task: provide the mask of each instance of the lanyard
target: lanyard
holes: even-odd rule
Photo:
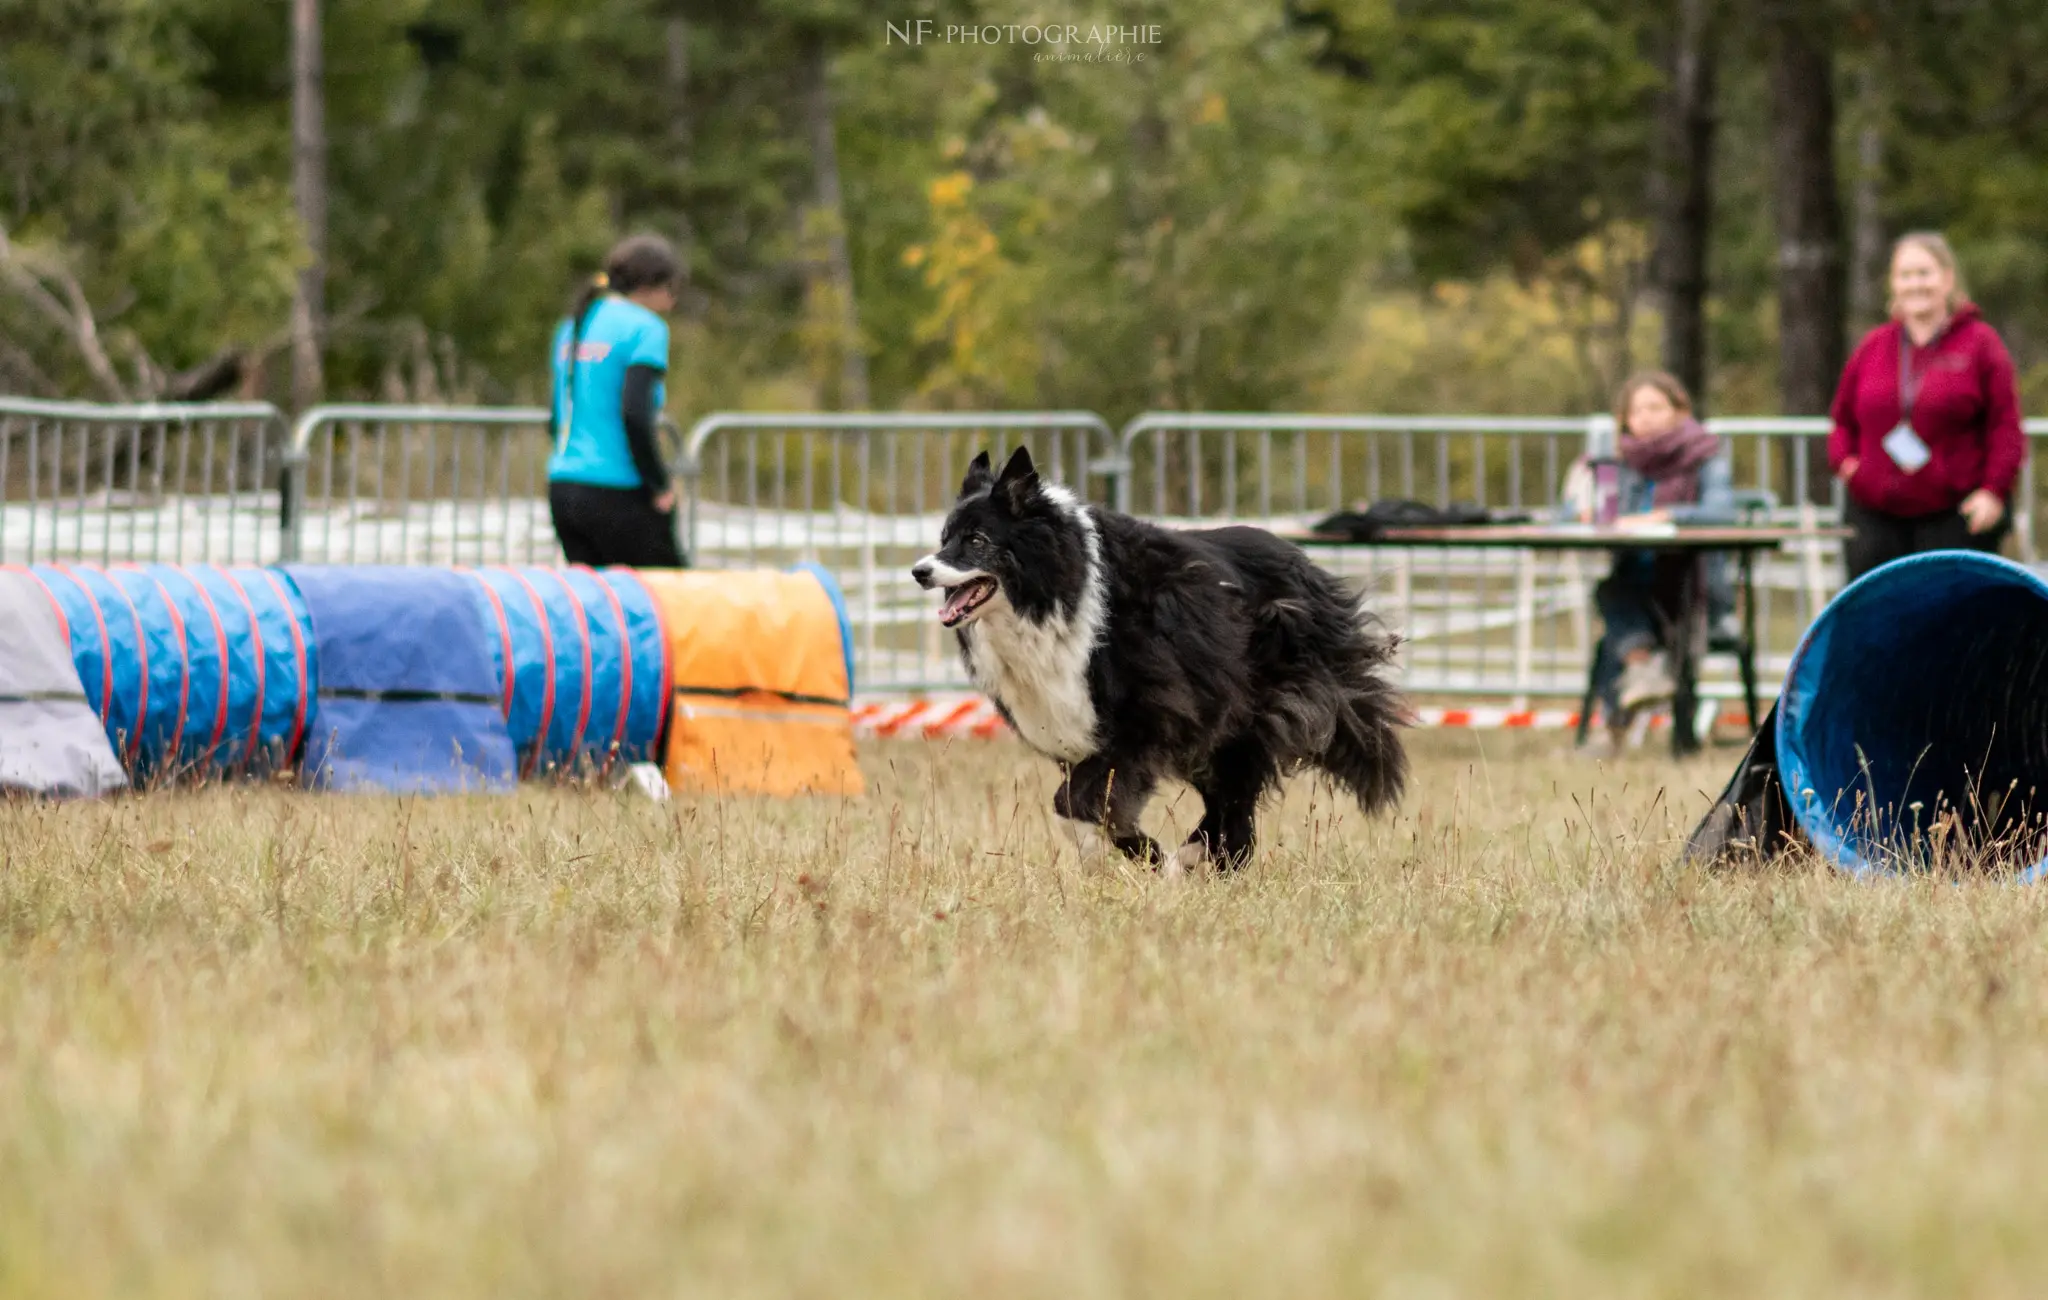
[[[1916,374],[1910,363],[1910,337],[1902,322],[1899,333],[1899,399],[1901,411],[1900,424],[1910,423],[1913,408],[1924,379],[1924,370]],[[1945,334],[1947,326],[1945,322],[1930,338],[1922,351],[1929,354]]]

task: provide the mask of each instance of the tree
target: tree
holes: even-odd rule
[[[1718,50],[1718,13],[1714,0],[1681,0],[1669,45],[1665,83],[1658,95],[1658,160],[1652,175],[1651,205],[1655,224],[1654,277],[1663,311],[1663,363],[1703,404],[1707,398],[1705,317],[1711,226]]]
[[[1781,408],[1786,414],[1809,415],[1826,413],[1844,362],[1846,317],[1842,218],[1835,158],[1834,56],[1823,24],[1797,0],[1765,0],[1763,29],[1768,46],[1768,75],[1773,116],[1772,147],[1778,254],[1779,353]],[[1812,490],[1825,494],[1826,481],[1817,477]]]
[[[1871,7],[1872,53],[1884,91],[1883,217],[1888,230],[1935,229],[1947,232],[1961,259],[1970,295],[2004,336],[2022,376],[2022,408],[2031,416],[2048,410],[2048,177],[2048,13],[2031,0],[1985,0],[1961,7],[1935,0],[1881,0]]]
[[[1566,6],[1523,0],[1473,0],[1455,5],[1412,5],[1385,0],[1288,0],[1294,23],[1317,34],[1320,65],[1365,87],[1360,106],[1372,123],[1367,138],[1383,168],[1376,187],[1406,228],[1417,270],[1426,280],[1482,272],[1506,262],[1525,272],[1615,219],[1642,215],[1650,153],[1649,110],[1658,72],[1646,55],[1646,32],[1665,10],[1627,0],[1601,0]]]
[[[326,394],[507,402],[541,397],[549,330],[612,239],[645,228],[675,239],[690,268],[667,386],[677,415],[736,404],[856,404],[866,402],[1086,406],[1117,418],[1149,405],[1267,408],[1318,401],[1518,410],[1584,409],[1616,371],[1659,349],[1647,308],[1662,305],[1663,355],[1719,412],[1820,408],[1840,357],[1846,254],[1839,184],[1866,260],[1898,229],[1939,227],[1957,243],[1972,292],[2014,350],[2030,411],[2048,400],[2048,22],[2037,0],[1675,0],[1457,0],[1134,0],[1115,8],[1118,29],[1159,26],[1142,63],[1056,62],[985,0],[776,0],[743,12],[717,0],[21,0],[0,4],[0,212],[13,269],[0,272],[0,389],[89,397],[221,391],[303,401],[283,360],[309,339]],[[299,11],[318,18],[318,149],[295,136],[294,24]],[[888,22],[1002,24],[999,43],[891,43]]]
[[[293,406],[301,412],[318,402],[322,384],[320,346],[324,327],[327,227],[326,150],[319,0],[292,0],[292,165],[293,193],[306,247],[306,264],[301,268],[292,311]]]
[[[110,398],[197,397],[228,388],[280,330],[278,286],[287,285],[300,248],[285,187],[266,175],[259,130],[222,116],[206,82],[211,62],[198,28],[230,0],[182,0],[178,5],[75,0],[71,3],[0,5],[0,245],[0,390]]]
[[[1874,59],[1867,56],[1857,68],[1855,106],[1856,157],[1851,190],[1851,238],[1847,280],[1847,307],[1853,327],[1868,328],[1882,317],[1884,308],[1885,240],[1882,188],[1884,162],[1882,93],[1879,87],[1879,72]]]
[[[804,239],[813,268],[809,290],[811,319],[826,326],[827,350],[838,354],[837,403],[843,409],[862,410],[870,406],[869,377],[865,344],[860,332],[858,302],[848,244],[838,156],[836,117],[833,104],[830,48],[824,34],[812,30],[803,34],[802,57],[806,75],[805,114],[815,173],[814,203],[804,218]]]

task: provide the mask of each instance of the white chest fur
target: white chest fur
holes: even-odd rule
[[[1107,610],[1100,537],[1087,509],[1063,486],[1046,485],[1039,490],[1070,519],[1084,543],[1086,572],[1077,604],[1062,615],[1039,621],[1026,620],[1002,597],[962,635],[970,671],[980,689],[1003,705],[1025,743],[1047,756],[1072,763],[1094,754],[1099,747],[1098,720],[1088,685],[1087,668],[1106,624]]]
[[[978,687],[1006,709],[1023,741],[1046,756],[1072,763],[1093,754],[1097,747],[1097,718],[1087,681],[1087,668],[1099,624],[1092,620],[1027,621],[1006,604],[963,631],[962,639],[970,671]]]

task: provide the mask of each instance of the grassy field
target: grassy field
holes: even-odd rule
[[[1167,883],[1055,851],[1050,770],[1005,742],[871,748],[871,796],[851,803],[673,802],[545,790],[500,800],[376,801],[257,789],[0,813],[0,1296],[610,1296],[2033,1295],[2048,1287],[2048,1237],[2038,1225],[2048,1127],[2048,893],[1989,885],[1852,885],[1810,865],[1716,877],[1676,867],[1676,844],[1734,761],[1726,749],[1685,768],[1645,755],[1602,768],[1564,758],[1552,737],[1418,736],[1415,790],[1397,820],[1369,824],[1305,783],[1266,819],[1269,847],[1242,878]],[[1193,822],[1193,796],[1155,810],[1161,830]]]

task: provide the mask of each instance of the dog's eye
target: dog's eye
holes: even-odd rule
[[[968,542],[969,546],[975,548],[985,548],[988,544],[988,539],[985,534],[977,531],[969,535]]]

